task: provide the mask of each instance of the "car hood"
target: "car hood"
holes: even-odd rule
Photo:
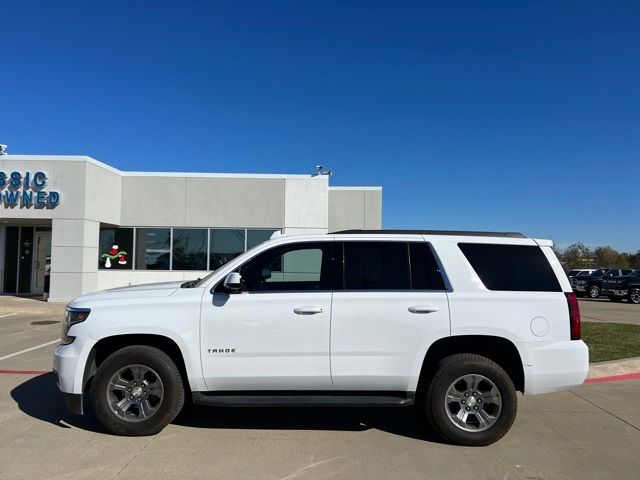
[[[163,282],[137,285],[122,287],[100,291],[81,296],[73,300],[72,304],[89,301],[103,301],[121,299],[144,298],[153,298],[169,296],[177,290],[184,281],[175,281],[171,282]]]

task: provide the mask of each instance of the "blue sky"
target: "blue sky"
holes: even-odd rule
[[[383,227],[517,230],[565,244],[577,241],[635,251],[640,249],[639,183],[640,171],[640,4],[636,2],[509,1],[499,2],[379,2],[369,1],[213,2],[207,1],[7,2],[3,5],[0,44],[0,139],[14,154],[86,154],[125,170],[310,173],[318,163],[334,170],[333,185],[383,185]]]

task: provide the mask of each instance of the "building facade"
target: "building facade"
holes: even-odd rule
[[[109,288],[151,282],[195,279],[271,236],[276,230],[286,234],[324,233],[352,228],[381,229],[382,192],[380,187],[329,187],[329,176],[308,175],[124,172],[86,156],[38,156],[0,155],[0,293],[38,295],[48,289],[50,301],[65,301],[82,294]]]

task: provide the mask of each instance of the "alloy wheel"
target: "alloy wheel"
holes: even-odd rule
[[[164,397],[164,386],[160,377],[153,369],[145,365],[133,364],[119,369],[110,379],[106,393],[108,405],[114,414],[125,421],[138,422],[146,420],[155,414],[161,405]]]
[[[444,401],[448,418],[454,425],[464,431],[471,432],[479,432],[487,429],[494,425],[498,418],[502,409],[502,397],[496,385],[485,376],[477,374],[469,374],[458,378],[451,384],[446,393]]]

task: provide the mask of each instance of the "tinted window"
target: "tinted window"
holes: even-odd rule
[[[311,242],[277,247],[260,254],[243,265],[239,271],[242,276],[242,281],[245,289],[251,292],[273,291],[330,290],[331,286],[330,277],[332,243],[324,242]]]
[[[133,253],[133,228],[101,228],[99,238],[99,269],[132,269],[132,264],[131,260]]]
[[[210,269],[214,270],[218,268],[239,255],[245,251],[245,231],[232,229],[212,229],[210,232],[210,246],[211,250],[210,257]]]
[[[514,291],[561,291],[559,283],[542,250],[536,246],[481,244],[460,243],[459,247],[470,263],[488,290]]]
[[[135,268],[141,270],[169,270],[170,262],[170,248],[171,230],[167,228],[138,228],[136,231],[136,263]]]
[[[408,252],[407,244],[402,242],[344,242],[344,289],[349,290],[410,290],[410,282]]]
[[[207,270],[207,229],[173,229],[173,270]]]
[[[409,243],[410,255],[411,281],[412,290],[445,290],[445,285],[440,270],[428,244],[424,243]]]

